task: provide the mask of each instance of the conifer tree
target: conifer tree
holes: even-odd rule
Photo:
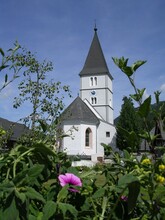
[[[140,145],[140,139],[138,136],[139,133],[141,128],[141,121],[140,117],[136,114],[136,110],[135,109],[132,101],[131,98],[124,97],[123,99],[123,103],[119,119],[117,123],[117,147],[121,150],[125,149],[129,151],[130,152],[135,152],[139,149]]]

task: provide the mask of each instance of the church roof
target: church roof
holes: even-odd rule
[[[86,104],[82,100],[79,96],[64,110],[64,111],[61,116],[61,121],[63,121],[78,120],[82,122],[95,123],[95,124],[99,123],[99,119],[96,116]]]
[[[94,31],[95,31],[94,35],[89,51],[83,68],[79,75],[82,76],[82,75],[95,74],[103,74],[107,73],[111,78],[112,80],[113,78],[109,72],[108,67],[105,60],[104,56],[99,40],[97,33],[97,29],[95,27]]]
[[[5,129],[3,130],[11,132],[11,135],[10,140],[14,141],[18,139],[21,135],[26,134],[29,130],[24,124],[16,123],[17,122],[12,122],[6,119],[2,118],[0,118],[0,128]]]

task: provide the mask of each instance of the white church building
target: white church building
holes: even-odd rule
[[[96,27],[94,29],[94,35],[86,60],[83,68],[79,74],[80,78],[80,90],[79,95],[64,111],[61,116],[61,127],[64,133],[68,133],[70,130],[70,135],[63,138],[60,144],[60,148],[64,151],[69,155],[75,155],[86,156],[95,162],[99,158],[104,158],[104,149],[102,143],[109,145],[115,149],[116,143],[116,130],[114,125],[113,112],[113,78],[109,71],[99,40]]]

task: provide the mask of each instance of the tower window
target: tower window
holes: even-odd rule
[[[94,83],[96,87],[97,85],[97,77],[94,77]]]
[[[90,77],[90,86],[97,86],[97,77]]]
[[[90,86],[93,86],[93,77],[90,77]]]
[[[110,137],[110,132],[106,132],[106,137]]]
[[[92,132],[90,128],[87,128],[85,132],[85,146],[88,147],[92,147]]]
[[[91,104],[97,104],[97,98],[95,97],[91,97]]]

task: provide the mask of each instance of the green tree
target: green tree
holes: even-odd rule
[[[18,64],[21,62],[18,63],[16,59],[13,58],[17,55],[16,54],[20,48],[20,46],[17,41],[14,44],[14,48],[10,48],[6,53],[2,48],[0,48],[1,60],[0,66],[0,70],[1,76],[4,73],[4,82],[2,82],[2,84],[0,88],[0,92],[12,82],[19,77],[20,77],[20,73],[23,66]],[[3,70],[3,73],[2,72]]]
[[[137,115],[132,101],[131,98],[124,97],[123,100],[124,103],[123,103],[119,119],[117,123],[117,147],[122,150],[125,149],[126,149],[129,151],[136,151],[139,149],[140,145],[140,139],[138,136],[139,133],[141,129],[141,121],[138,115]]]
[[[71,96],[70,90],[68,85],[62,85],[61,81],[56,82],[52,80],[48,80],[49,73],[53,70],[53,66],[52,62],[45,60],[41,62],[37,60],[36,55],[21,46],[16,42],[14,48],[5,53],[1,48],[0,53],[2,57],[2,61],[0,67],[0,71],[7,72],[4,76],[4,83],[0,91],[6,87],[10,83],[17,78],[20,77],[20,83],[18,84],[19,94],[14,100],[13,107],[17,108],[21,106],[26,102],[29,106],[29,115],[24,117],[23,120],[33,132],[30,133],[34,134],[34,131],[37,131],[37,135],[42,133],[44,136],[49,134],[49,137],[55,137],[56,131],[56,125],[57,119],[59,115],[64,108],[64,99],[65,95]],[[13,75],[11,74],[13,70]]]
[[[31,105],[32,112],[29,116],[25,117],[24,121],[28,122],[30,127],[33,132],[42,129],[47,135],[51,135],[51,137],[56,137],[56,125],[57,119],[59,115],[64,108],[64,104],[63,100],[66,94],[71,97],[69,86],[60,84],[62,82],[54,82],[53,80],[47,81],[47,76],[49,72],[53,70],[53,66],[52,63],[45,60],[43,62],[39,62],[36,58],[35,55],[23,48],[21,53],[17,54],[15,57],[18,63],[20,59],[21,61],[20,65],[24,65],[26,68],[23,74],[24,76],[23,80],[19,83],[18,88],[20,92],[18,96],[14,98],[14,108],[18,108],[26,102],[30,103],[29,104],[29,109]]]
[[[139,67],[146,63],[146,61],[143,61],[139,60],[135,62],[130,66],[128,64],[128,60],[130,59],[122,57],[118,59],[113,57],[114,58],[112,58],[114,62],[119,68],[127,77],[134,90],[135,93],[130,95],[130,96],[139,106],[137,110],[137,112],[141,119],[143,124],[143,129],[139,135],[139,136],[147,142],[149,148],[151,153],[153,154],[153,158],[155,158],[158,156],[156,155],[155,140],[159,137],[160,137],[163,131],[163,126],[159,126],[164,124],[164,118],[163,107],[164,106],[160,105],[159,97],[161,93],[160,91],[156,91],[155,93],[155,97],[156,101],[157,111],[153,111],[151,108],[151,95],[147,98],[145,100],[143,99],[145,90],[147,90],[145,88],[139,89],[136,87],[135,80],[135,73]],[[151,123],[147,122],[150,121],[149,117],[153,117],[155,124],[156,127],[159,127],[158,135],[157,132],[153,135],[150,131],[151,131]]]

